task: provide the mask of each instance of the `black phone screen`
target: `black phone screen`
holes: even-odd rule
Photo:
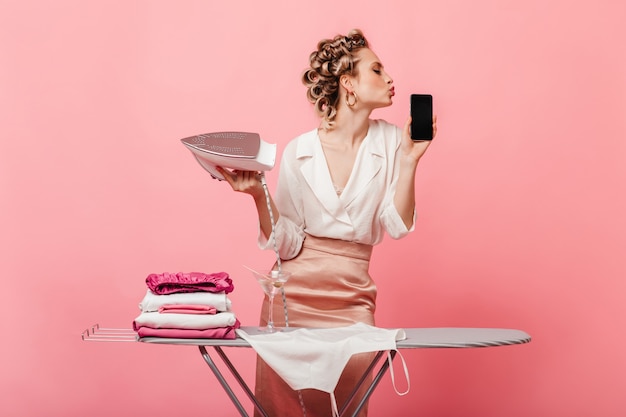
[[[416,140],[432,140],[433,136],[432,124],[433,122],[432,95],[422,94],[412,94],[410,100],[411,116],[412,120],[411,125],[411,139]]]

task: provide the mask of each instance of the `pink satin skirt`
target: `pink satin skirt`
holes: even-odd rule
[[[282,262],[282,269],[293,273],[284,287],[286,296],[288,323],[290,327],[337,327],[346,326],[359,322],[374,325],[376,287],[368,272],[372,246],[356,243],[307,235],[301,252],[296,258]],[[293,390],[261,359],[257,357],[257,365],[255,394],[270,417],[286,416],[294,417],[303,415],[301,398],[308,417],[327,417],[332,415],[329,394],[318,390],[309,389],[298,392]],[[335,390],[337,405],[341,407],[373,358],[372,353],[354,355],[346,366]],[[274,325],[285,326],[285,316],[282,297],[279,293],[274,300]],[[267,296],[262,305],[260,324],[266,325],[269,306]],[[356,407],[366,389],[362,389],[351,403],[350,411]],[[359,413],[360,417],[367,416],[367,403]]]

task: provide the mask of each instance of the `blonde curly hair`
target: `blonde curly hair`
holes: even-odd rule
[[[337,113],[337,107],[340,96],[339,81],[341,76],[345,74],[357,76],[356,67],[359,60],[355,53],[359,50],[370,46],[360,29],[353,29],[346,36],[338,35],[331,39],[324,39],[319,42],[315,51],[310,54],[310,67],[303,73],[302,82],[307,88],[307,98],[314,106],[317,113],[323,120],[323,127],[327,129],[332,127]]]

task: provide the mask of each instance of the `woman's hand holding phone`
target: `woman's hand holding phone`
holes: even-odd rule
[[[411,131],[412,119],[410,116],[407,120],[403,129],[401,149],[404,155],[404,156],[417,163],[431,144],[431,140],[416,140],[411,138]],[[432,119],[432,123],[433,139],[436,135],[437,129],[437,116],[435,115]]]

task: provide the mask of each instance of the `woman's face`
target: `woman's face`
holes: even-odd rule
[[[353,80],[353,86],[358,98],[358,103],[373,108],[385,107],[392,104],[392,97],[395,95],[392,78],[386,73],[382,64],[377,56],[368,48],[363,48],[356,53],[360,59],[357,65],[357,75]]]

